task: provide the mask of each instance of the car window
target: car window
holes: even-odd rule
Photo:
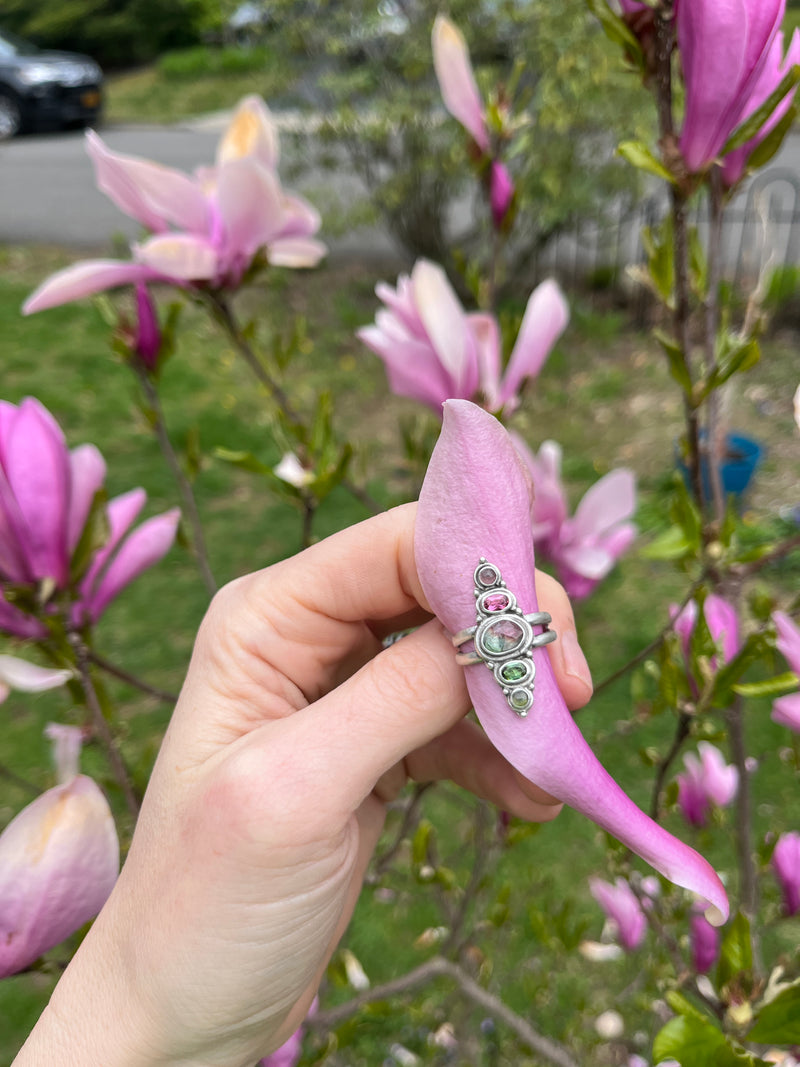
[[[0,35],[0,56],[27,55],[35,55],[39,50],[37,47],[21,38],[7,31],[3,31]]]

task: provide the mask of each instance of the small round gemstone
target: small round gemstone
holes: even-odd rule
[[[493,593],[485,597],[483,601],[483,606],[486,611],[492,613],[502,612],[510,605],[510,599],[506,593]]]
[[[517,711],[527,710],[531,706],[532,700],[532,696],[527,690],[521,689],[513,690],[509,697],[509,702],[512,708]]]
[[[503,665],[500,671],[503,682],[510,683],[518,682],[527,676],[528,670],[527,665],[519,661],[512,661]]]
[[[494,655],[506,654],[512,652],[523,643],[525,634],[520,624],[508,618],[503,618],[487,627],[481,637],[481,642],[487,652]]]
[[[479,568],[477,576],[478,583],[486,587],[489,587],[497,584],[499,580],[499,572],[492,564],[486,564]]]

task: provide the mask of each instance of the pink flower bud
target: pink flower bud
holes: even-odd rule
[[[512,203],[515,191],[514,185],[507,167],[502,163],[496,161],[491,164],[490,177],[490,203],[493,222],[495,229],[500,230],[502,227]]]
[[[719,951],[720,938],[718,930],[710,924],[700,910],[696,909],[690,919],[690,937],[693,966],[696,974],[705,974],[712,968],[716,961]]]
[[[795,915],[800,909],[800,833],[790,832],[781,835],[774,849],[772,859],[772,865],[783,894],[785,914],[789,916]]]
[[[154,303],[147,287],[144,283],[140,282],[136,286],[137,325],[134,347],[135,352],[142,361],[147,369],[151,371],[155,370],[161,348],[161,335]]]

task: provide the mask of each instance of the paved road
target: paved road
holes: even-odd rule
[[[103,248],[116,234],[131,238],[142,235],[140,227],[125,216],[94,186],[93,171],[85,149],[82,131],[22,137],[0,144],[0,242],[27,242],[73,246],[77,248]],[[137,126],[110,127],[101,132],[106,143],[115,151],[140,156],[189,171],[199,165],[213,162],[216,144],[227,117],[220,115],[177,127]],[[334,249],[341,252],[362,251],[375,256],[397,255],[397,250],[387,236],[378,230],[327,242]],[[364,195],[355,179],[343,173],[333,181],[339,193],[348,196]],[[324,176],[317,174],[297,183],[286,182],[295,189],[321,182]],[[282,144],[285,159],[290,148],[287,137]]]
[[[28,242],[62,244],[85,248],[106,249],[113,235],[136,237],[139,227],[125,217],[94,187],[92,169],[84,149],[82,133],[70,133],[23,137],[0,145],[0,242]],[[212,161],[219,132],[224,128],[226,117],[222,114],[177,127],[123,126],[105,129],[103,137],[112,149],[149,158],[187,170]],[[328,242],[332,250],[384,257],[398,252],[384,232],[374,229]],[[342,196],[355,198],[364,195],[356,180],[344,172],[334,176],[309,174],[306,184],[334,186]],[[800,133],[789,138],[772,165],[787,168],[800,175]],[[290,142],[284,137],[284,153],[290,152]],[[737,248],[736,234],[729,246]]]

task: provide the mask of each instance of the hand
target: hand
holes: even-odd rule
[[[465,715],[469,707],[462,670],[442,626],[427,613],[412,557],[415,505],[407,505],[344,531],[286,561],[232,583],[217,595],[199,632],[190,668],[151,779],[129,855],[114,892],[55,991],[53,999],[17,1062],[17,1067],[54,1061],[80,1067],[113,1067],[117,1064],[193,1064],[248,1067],[283,1042],[302,1020],[357,901],[365,869],[381,832],[387,805],[408,781],[449,779],[526,820],[552,820],[561,806],[514,770]],[[560,639],[548,647],[559,683],[571,708],[584,704],[592,692],[588,672],[574,637],[574,619],[564,591],[551,577],[537,573],[538,601],[552,615]],[[381,636],[415,624],[419,630],[383,651]]]

